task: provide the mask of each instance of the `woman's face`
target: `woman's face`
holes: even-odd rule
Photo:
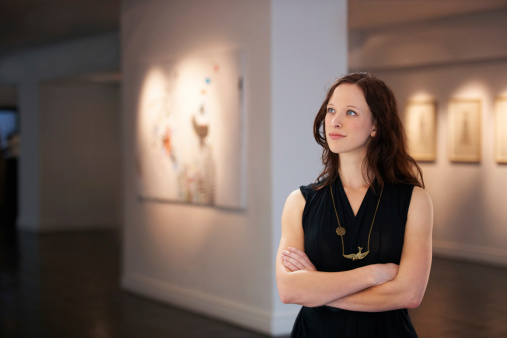
[[[339,85],[334,91],[327,105],[327,111],[325,119],[325,129],[327,142],[330,149],[333,153],[358,153],[365,154],[367,143],[370,137],[375,136],[375,125],[372,120],[372,114],[366,101],[362,90],[355,84],[348,84],[344,83]]]

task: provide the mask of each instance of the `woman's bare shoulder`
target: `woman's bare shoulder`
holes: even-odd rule
[[[298,189],[290,193],[286,200],[282,215],[282,221],[285,220],[289,221],[291,223],[295,222],[300,223],[302,215],[306,202],[306,201],[301,191]]]
[[[429,194],[425,189],[418,187],[414,187],[410,204],[408,218],[409,216],[409,220],[413,220],[416,222],[408,222],[411,223],[420,224],[423,226],[427,225],[430,229],[432,227],[433,211],[433,206],[431,198]]]
[[[290,193],[286,200],[285,207],[286,208],[293,210],[303,210],[306,203],[306,201],[300,189],[296,189]]]
[[[415,186],[412,193],[411,204],[413,203],[417,205],[419,205],[426,208],[431,206],[432,205],[432,201],[430,196],[428,192],[424,189],[420,187],[416,186]]]

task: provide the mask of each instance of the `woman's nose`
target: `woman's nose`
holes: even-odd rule
[[[340,128],[341,126],[341,122],[339,117],[337,113],[333,118],[330,123],[330,126],[334,128]]]

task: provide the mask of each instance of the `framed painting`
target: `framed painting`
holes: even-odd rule
[[[409,153],[416,161],[435,161],[436,157],[436,105],[435,101],[418,101],[412,100],[408,102],[405,113],[405,119],[404,119],[407,136]]]
[[[472,99],[450,99],[448,109],[448,128],[449,158],[451,162],[479,162],[481,158],[481,101]]]
[[[243,52],[239,50],[193,55],[139,65],[138,73],[139,93],[136,129],[136,169],[138,176],[138,191],[142,199],[163,202],[191,204],[237,210],[246,208],[245,174],[244,90],[243,85]]]
[[[495,110],[495,129],[495,159],[497,163],[507,163],[507,97],[500,97],[496,99]]]

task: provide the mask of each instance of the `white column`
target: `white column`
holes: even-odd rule
[[[18,226],[22,229],[36,231],[38,227],[40,214],[40,196],[39,173],[39,101],[39,90],[38,81],[23,81],[18,88],[18,103],[20,119],[21,142],[18,175],[19,179],[18,212]]]

